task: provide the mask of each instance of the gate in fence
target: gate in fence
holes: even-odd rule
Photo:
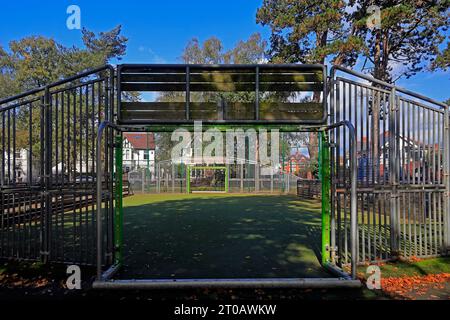
[[[327,186],[322,185],[322,196],[329,192],[330,200],[323,209],[330,222],[328,252],[333,263],[342,266],[351,262],[353,257],[358,262],[385,260],[399,255],[407,257],[427,257],[447,254],[450,243],[449,174],[449,113],[448,106],[411,92],[346,69],[334,67],[322,90],[329,113],[329,131],[323,130],[325,124],[313,123],[296,126],[301,131],[321,131],[323,166],[330,168],[331,183]],[[102,264],[111,265],[115,254],[115,210],[118,206],[118,189],[115,184],[114,149],[120,141],[114,138],[122,133],[114,127],[119,115],[125,120],[139,109],[120,114],[114,104],[119,98],[116,77],[117,71],[110,67],[103,67],[51,85],[0,101],[0,258],[8,258],[94,265],[96,261],[96,244],[99,240],[103,249]],[[357,220],[358,234],[355,244],[351,243],[351,203],[357,206]],[[355,126],[355,158],[351,157],[351,132],[346,127],[333,125],[345,121]],[[98,199],[105,210],[101,223],[103,232],[96,236]],[[97,200],[97,162],[98,156],[102,164],[101,195]],[[96,149],[99,125],[105,121],[110,121],[99,143],[100,149]],[[356,175],[357,201],[352,203],[350,184]],[[261,104],[261,111],[270,119],[270,104]],[[231,185],[236,178],[236,188],[240,188],[244,180],[237,176],[230,179]],[[192,112],[202,112],[200,102],[191,104]],[[130,81],[138,81],[142,74],[126,74]],[[357,168],[354,176],[350,169],[353,160]],[[356,258],[351,255],[352,245],[357,247]],[[318,186],[314,184],[308,191],[316,193]],[[172,108],[184,108],[184,103],[180,103]],[[218,120],[227,114],[223,109]],[[298,184],[293,182],[291,187],[296,188]],[[171,79],[180,74],[170,74]],[[266,188],[271,188],[268,178]]]

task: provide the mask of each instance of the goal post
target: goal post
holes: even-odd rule
[[[228,167],[224,166],[199,166],[191,165],[187,166],[186,175],[186,181],[187,179],[186,187],[187,193],[229,193],[229,182]]]

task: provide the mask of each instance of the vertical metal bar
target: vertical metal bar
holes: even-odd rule
[[[336,158],[336,150],[334,149],[335,145],[335,130],[337,129],[332,129],[329,134],[330,140],[330,146],[331,150],[330,157],[330,177],[331,181],[330,200],[331,205],[330,218],[330,255],[330,259],[331,263],[336,264],[335,255],[336,244],[335,233],[335,221],[336,207],[335,203],[336,199]],[[333,70],[329,80],[330,86],[329,115],[329,124],[333,124],[335,121],[335,96],[336,82],[334,72]]]
[[[319,136],[319,166],[321,170],[320,176],[322,189],[321,188],[322,200],[321,216],[322,226],[322,266],[330,262],[330,193],[330,166],[329,147],[328,138],[326,132],[321,132]]]
[[[186,187],[187,193],[190,194],[191,192],[191,168],[188,164],[186,167],[186,180],[187,178]]]
[[[260,69],[258,65],[256,68],[256,72],[255,91],[255,119],[258,120],[260,119],[260,115],[259,108],[260,104],[259,100],[260,82]]]
[[[390,240],[391,244],[390,249],[391,253],[391,257],[395,258],[399,256],[399,250],[398,245],[399,233],[397,219],[397,199],[398,195],[397,188],[397,168],[398,158],[396,157],[397,153],[397,143],[396,136],[398,135],[396,123],[397,104],[396,89],[392,87],[390,95],[389,129],[389,173],[391,189],[390,210]]]
[[[113,155],[114,136],[113,129],[109,127],[105,129],[107,133],[106,136],[107,141],[105,144],[105,155],[107,171],[105,178],[108,188],[108,198],[106,219],[107,231],[107,252],[108,264],[113,264],[114,246],[114,225],[113,227],[114,219],[114,182],[112,178],[114,170],[114,153]],[[114,100],[112,95],[113,89],[113,78],[108,79],[110,80],[103,81],[106,93],[104,99],[105,117],[106,121],[112,121],[113,111],[112,105]]]
[[[8,109],[7,114],[7,121],[8,119],[7,131],[8,136],[7,143],[7,156],[8,154],[7,163],[7,169],[8,167],[7,174],[8,178],[7,183],[7,185],[11,185],[12,184],[11,177],[11,113],[10,109]]]
[[[102,182],[103,170],[101,162],[101,157],[102,137],[104,129],[106,126],[105,122],[100,124],[97,135],[96,152],[96,164],[97,174],[96,178],[97,192],[96,200],[97,222],[97,280],[101,280],[102,271],[103,255],[103,246],[102,215]]]
[[[336,208],[335,213],[331,220],[332,229],[331,241],[335,241],[335,244],[333,246],[333,254],[335,251],[337,241],[337,254],[340,264],[342,256],[342,250],[341,223],[341,192],[335,192],[335,196],[336,200],[335,204]],[[336,128],[336,134],[335,147],[336,155],[335,159],[336,165],[336,170],[335,175],[336,183],[332,184],[337,188],[342,188],[341,176],[340,149],[341,141],[340,132],[341,128]],[[340,81],[336,79],[335,83],[336,103],[334,108],[336,117],[334,122],[338,123],[341,119],[341,102]],[[335,222],[334,215],[337,217]]]
[[[436,173],[436,145],[439,149],[439,140],[436,144],[436,139],[437,118],[437,112],[433,111],[432,140],[432,151],[433,149],[432,158],[432,177],[431,184],[437,184]],[[439,251],[437,239],[437,221],[438,215],[436,211],[437,209],[436,203],[436,199],[438,195],[438,190],[433,191],[433,228],[434,250],[437,255]]]
[[[185,109],[186,115],[185,114],[186,120],[190,120],[190,67],[188,66],[186,66],[186,102],[186,111]]]
[[[41,253],[44,264],[45,263],[49,262],[50,246],[50,228],[51,210],[52,198],[50,194],[51,176],[51,161],[52,153],[51,149],[52,145],[51,134],[51,96],[48,87],[45,87],[44,100],[45,126],[44,124],[45,140],[44,142],[45,146],[44,167],[45,187],[44,185],[45,199],[45,215],[44,219],[43,246],[43,250]]]
[[[13,180],[13,186],[16,186],[17,182],[16,171],[17,166],[16,161],[16,123],[17,113],[16,109],[18,108],[14,108],[12,109],[13,115],[12,119],[13,121],[12,127],[13,135],[12,139],[13,145],[12,153],[13,157],[13,163],[12,168]]]
[[[123,143],[123,139],[121,134],[117,134],[115,142],[115,162],[116,168],[115,173],[115,204],[114,227],[114,254],[115,264],[122,265],[123,261],[123,148],[122,150]]]
[[[2,154],[1,177],[1,183],[2,189],[5,184],[6,184],[5,180],[5,176],[6,160],[5,162],[6,154],[6,148],[5,144],[6,130],[6,125],[5,116],[6,112],[2,112],[2,139],[1,137],[2,143]]]
[[[229,166],[228,163],[225,169],[225,193],[228,193],[229,191],[229,174],[230,174],[229,170]]]
[[[400,99],[399,105],[401,114],[400,115],[402,121],[401,126],[402,137],[401,144],[401,168],[401,184],[404,185],[406,178],[405,171],[406,173],[405,166],[405,121],[406,115],[405,102]],[[403,216],[402,224],[403,228],[403,242],[402,255],[407,256],[406,252],[406,248],[404,244],[406,243],[406,195],[407,194],[403,193],[402,202],[402,207],[401,205]],[[399,244],[402,246],[402,243]]]
[[[444,206],[443,210],[444,218],[444,233],[443,254],[447,254],[450,250],[450,204],[449,206],[450,191],[450,142],[449,111],[449,107],[446,107],[444,113],[444,128],[443,132],[444,136],[443,164],[443,176],[445,180]]]

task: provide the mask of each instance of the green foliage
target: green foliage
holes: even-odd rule
[[[125,54],[127,39],[120,35],[121,30],[119,26],[108,32],[101,32],[98,36],[88,30],[83,30],[83,36],[84,48],[66,47],[58,43],[53,39],[40,36],[32,36],[10,42],[8,50],[0,48],[0,99],[49,84],[87,70],[104,65],[114,58],[119,58]],[[99,97],[95,98],[95,106],[90,104],[88,109],[87,96],[78,89],[65,93],[65,104],[72,106],[71,114],[65,113],[58,113],[59,122],[75,124],[70,127],[66,126],[64,134],[55,135],[56,119],[54,121],[53,156],[55,156],[56,145],[60,146],[59,158],[62,152],[66,154],[72,153],[67,161],[68,171],[75,167],[75,163],[80,157],[74,147],[92,150],[94,130],[87,132],[86,125],[81,126],[81,122],[86,123],[87,119],[95,118],[104,110],[95,107],[101,105],[98,101]],[[23,106],[11,112],[11,116],[16,118],[15,144],[17,149],[28,149],[32,145],[32,155],[36,162],[32,165],[40,165],[41,139],[40,135],[42,128],[39,97],[31,106]],[[71,149],[66,142],[63,151],[61,142],[69,136],[73,137]],[[83,154],[83,162],[87,156],[92,159],[93,155]],[[30,118],[30,107],[33,111]],[[89,103],[94,97],[90,97]],[[31,127],[31,139],[29,130]],[[57,98],[62,99],[62,95]]]
[[[333,56],[332,60],[336,63],[353,64],[356,60],[358,52],[362,49],[362,41],[354,36],[354,31],[344,23],[346,15],[345,8],[345,2],[340,0],[315,0],[305,1],[283,0],[264,0],[262,7],[257,11],[257,22],[271,28],[271,45],[269,52],[271,61],[278,63],[324,63],[327,56]]]
[[[8,51],[0,47],[0,98],[9,96],[54,82],[73,75],[105,64],[115,58],[119,59],[125,54],[127,38],[120,35],[121,27],[117,27],[108,32],[101,32],[97,35],[83,28],[83,38],[84,48],[66,47],[52,39],[41,36],[32,36],[10,42]]]
[[[265,55],[266,42],[261,37],[260,33],[255,33],[250,36],[248,40],[238,42],[235,47],[225,52],[221,40],[213,36],[206,40],[201,44],[197,38],[194,38],[190,40],[185,48],[181,58],[184,63],[191,64],[248,64],[260,62],[264,59]]]
[[[448,9],[450,0],[436,1],[406,0],[387,1],[351,0],[348,5],[356,6],[357,10],[350,15],[348,22],[356,26],[357,34],[364,42],[366,48],[364,52],[367,68],[373,76],[385,81],[392,82],[401,77],[410,77],[427,68],[439,52],[439,46],[445,39],[444,33],[448,27],[449,15]],[[368,16],[367,8],[372,5],[378,5],[381,10],[381,25],[380,29],[369,30],[366,25]]]
[[[428,67],[431,61],[438,56],[433,65],[436,69],[448,67],[448,48],[439,55],[439,46],[445,39],[444,35],[449,24],[449,0],[437,1],[407,0],[352,0],[348,1],[336,0],[310,0],[306,1],[286,0],[264,0],[257,13],[257,22],[271,28],[271,46],[269,50],[270,61],[283,63],[287,62],[322,63],[329,61],[335,64],[353,66],[360,55],[366,59],[364,66],[374,77],[387,81],[394,81],[401,76],[410,77]],[[369,16],[368,9],[372,4],[381,8],[381,28],[371,30],[366,26]]]
[[[440,69],[447,70],[450,66],[450,42],[447,42],[447,46],[443,51],[439,53],[436,59],[432,64],[432,70]],[[450,36],[449,39],[450,41]]]

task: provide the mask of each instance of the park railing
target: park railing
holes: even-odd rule
[[[84,264],[91,265],[95,263],[95,210],[96,166],[95,159],[97,130],[100,122],[113,117],[114,85],[114,70],[107,66],[83,73],[65,80],[0,101],[0,213],[1,217],[0,234],[0,257],[5,258]],[[103,182],[106,186],[111,184],[106,175]],[[102,156],[108,157],[109,149],[105,148]],[[105,197],[102,202],[108,205]]]
[[[357,177],[359,240],[358,262],[386,260],[400,256],[408,258],[415,256],[426,257],[446,254],[450,244],[449,235],[449,106],[404,89],[347,69],[335,67],[331,70],[330,91],[330,123],[346,120],[352,123],[355,127],[357,138]],[[348,262],[349,256],[347,248],[349,199],[348,190],[344,187],[350,176],[348,171],[349,153],[348,135],[342,130],[336,130],[330,135],[332,152],[332,213],[336,222],[335,231],[340,242],[334,247],[336,259],[343,264]]]

